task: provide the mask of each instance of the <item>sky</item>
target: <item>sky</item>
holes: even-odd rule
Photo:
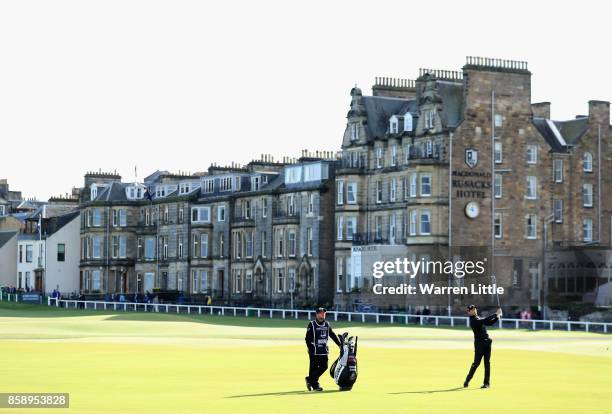
[[[552,118],[563,119],[586,113],[588,99],[612,100],[612,83],[610,79],[609,27],[610,6],[604,2],[584,1],[577,3],[522,1],[308,1],[112,1],[1,1],[0,5],[0,178],[7,178],[12,189],[42,200],[69,192],[73,186],[81,186],[86,171],[117,171],[129,182],[158,170],[193,172],[206,170],[210,164],[246,163],[264,153],[276,158],[300,156],[301,149],[339,151],[350,101],[349,90],[357,83],[367,95],[376,76],[416,79],[420,67],[459,71],[468,55],[528,61],[532,75],[532,102],[552,101]]]

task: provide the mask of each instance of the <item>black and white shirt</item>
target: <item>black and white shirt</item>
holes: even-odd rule
[[[326,321],[320,323],[314,319],[308,324],[305,339],[308,349],[309,355],[329,355],[329,350],[327,344],[329,337],[339,346],[341,345],[339,339],[332,329],[330,324]]]

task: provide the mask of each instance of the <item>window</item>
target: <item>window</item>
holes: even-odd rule
[[[396,240],[395,241],[396,235],[396,216],[395,214],[391,214],[389,218],[389,243],[391,244],[395,244]]]
[[[253,274],[251,270],[247,270],[246,273],[245,280],[245,284],[244,288],[246,293],[251,293],[253,288]]]
[[[553,172],[554,182],[559,183],[563,182],[563,160],[561,159],[554,159],[553,162]]]
[[[431,174],[421,174],[420,177],[421,184],[420,187],[420,193],[421,197],[427,197],[431,196],[431,181],[432,177]]]
[[[295,231],[290,231],[288,235],[288,239],[289,247],[288,245],[289,251],[289,256],[291,257],[295,257],[296,255],[296,235]]]
[[[562,223],[563,221],[563,200],[561,199],[554,199],[553,201],[553,205],[554,221],[557,223]]]
[[[240,293],[241,291],[241,286],[242,282],[241,277],[241,271],[239,270],[235,270],[234,277],[234,293]]]
[[[253,245],[254,243],[253,238],[253,234],[251,231],[247,231],[249,232],[246,232],[246,257],[248,258],[252,258],[253,256]]]
[[[192,270],[192,293],[198,293],[198,277],[197,270]]]
[[[390,133],[393,134],[397,134],[399,129],[399,122],[397,117],[396,116],[392,116],[390,119]]]
[[[144,259],[147,260],[151,260],[155,259],[155,237],[146,237],[145,239],[144,252]]]
[[[96,185],[97,184],[92,184],[90,188],[91,195],[90,199],[93,200],[97,198],[98,194],[98,189]]]
[[[412,145],[410,144],[408,144],[404,146],[404,164],[408,165],[411,157],[411,151]]]
[[[284,256],[284,231],[282,228],[277,230],[277,249],[276,247],[277,252],[277,256],[280,257]]]
[[[412,126],[413,120],[413,119],[411,114],[407,112],[404,116],[404,131],[408,132],[412,131],[413,125]]]
[[[537,177],[533,176],[527,176],[526,179],[527,180],[526,197],[528,199],[537,199]]]
[[[288,271],[288,291],[290,292],[294,292],[295,290],[295,281],[296,269],[294,268],[289,268]]]
[[[383,149],[382,147],[378,147],[376,150],[376,168],[382,168],[383,166]]]
[[[503,237],[503,231],[502,214],[500,213],[495,213],[494,228],[494,232],[495,238],[500,239]]]
[[[208,289],[208,271],[206,270],[200,270],[200,292],[206,292]]]
[[[592,219],[588,218],[583,220],[583,241],[586,242],[592,242],[593,240],[593,224]]]
[[[312,229],[313,228],[309,227],[307,229],[307,252],[308,256],[312,256],[313,254],[313,236]]]
[[[495,198],[502,198],[502,190],[503,192],[502,183],[502,175],[496,173],[495,175],[494,188],[494,192]]]
[[[340,180],[338,180],[337,183],[337,203],[338,205],[342,205],[344,202],[344,181]]]
[[[162,238],[161,236],[162,250],[162,257],[163,259],[167,259],[168,257],[168,237],[164,236]]]
[[[392,178],[390,182],[390,201],[392,202],[396,201],[397,187],[397,180],[396,178]]]
[[[243,200],[241,204],[242,210],[242,217],[246,219],[250,219],[252,218],[251,211],[251,201],[249,200]]]
[[[268,200],[267,198],[263,198],[262,201],[262,216],[263,218],[267,217],[268,207]]]
[[[593,170],[593,157],[591,153],[586,151],[583,155],[583,171],[586,172],[592,172]]]
[[[494,119],[494,126],[497,128],[501,128],[503,125],[503,118],[501,114],[495,114]]]
[[[410,197],[416,197],[417,195],[417,175],[416,173],[412,173],[410,176]]]
[[[417,221],[417,216],[418,212],[416,210],[412,210],[410,213],[409,233],[412,237],[416,235]]]
[[[65,244],[58,244],[57,247],[57,262],[65,262]]]
[[[219,245],[219,257],[222,258],[224,257],[224,235],[223,233],[219,233],[218,235]]]
[[[342,292],[341,284],[343,273],[343,258],[341,257],[337,257],[336,260],[336,291],[338,292]]]
[[[296,214],[296,210],[295,195],[292,194],[288,196],[287,201],[287,207],[288,215],[293,216]]]
[[[208,234],[203,232],[200,236],[200,257],[204,258],[208,257]]]
[[[427,235],[431,234],[430,216],[430,212],[426,210],[422,210],[420,216],[420,234],[423,235]]]
[[[537,164],[537,153],[538,147],[535,145],[528,145],[527,148],[527,164]]]
[[[19,245],[19,263],[23,263],[23,245]],[[85,255],[84,255],[85,257],[87,256]]]
[[[232,177],[225,177],[220,179],[220,191],[230,191],[233,189],[232,185],[233,181]],[[240,177],[235,177],[238,178]]]
[[[337,240],[342,240],[343,236],[343,216],[338,216],[337,221]]]
[[[346,239],[349,240],[353,240],[355,231],[356,231],[356,222],[357,218],[355,217],[348,217],[347,220]]]
[[[582,195],[583,201],[583,206],[586,207],[592,207],[593,205],[593,188],[592,184],[588,183],[584,184],[583,185]]]
[[[435,109],[434,109],[427,111],[425,114],[425,123],[424,128],[427,129],[432,129],[434,128],[435,120],[435,116],[436,112]]]
[[[210,207],[193,207],[191,211],[192,213],[192,223],[209,222],[210,222]]]
[[[277,292],[280,293],[284,292],[285,288],[284,283],[284,277],[281,269],[278,269],[277,274]]]
[[[261,180],[260,176],[254,176],[256,177],[251,177],[251,190],[254,191],[258,191],[260,188]]]
[[[207,179],[202,181],[202,189],[204,193],[213,193],[214,191],[214,179]]]
[[[181,204],[178,208],[178,221],[179,223],[183,223],[184,219],[184,206],[182,205]]]
[[[91,290],[96,291],[102,290],[101,289],[101,271],[99,270],[93,270],[91,273],[92,282],[91,286]]]
[[[183,239],[183,235],[178,235],[177,238],[177,246],[178,258],[182,258],[183,256],[183,246],[184,244]]]
[[[217,220],[218,222],[222,222],[225,221],[225,206],[223,205],[219,205],[217,208]]]
[[[313,214],[314,212],[315,197],[316,197],[314,193],[310,193],[308,196],[308,203],[307,214]]]
[[[537,216],[532,214],[526,216],[526,238],[529,239],[536,239],[537,225]]]
[[[348,256],[345,261],[346,273],[346,287],[348,292],[354,288],[358,287],[357,280],[353,281],[352,276],[352,263],[351,258],[352,257]]]
[[[375,216],[375,239],[379,241],[382,240],[383,235],[382,234],[382,216]]]
[[[2,216],[6,215],[6,206],[4,205],[0,205],[0,217],[2,217]]]
[[[397,164],[397,157],[398,153],[397,149],[397,145],[393,145],[391,149],[392,149],[391,158],[391,166],[396,166]]]
[[[93,226],[96,227],[100,227],[101,225],[101,213],[100,209],[94,209],[93,212]]]
[[[382,181],[381,182],[380,180],[376,182],[376,202],[378,203],[382,203],[383,196]]]
[[[495,163],[498,164],[503,162],[503,150],[502,143],[500,142],[495,142],[494,145],[494,153]]]
[[[267,232],[265,231],[262,232],[261,240],[261,244],[262,248],[261,255],[264,259],[265,258],[267,257],[267,242],[268,244],[267,236]]]
[[[102,238],[99,236],[93,236],[92,239],[92,257],[95,258],[101,258],[101,256]]]
[[[197,257],[199,250],[199,241],[200,239],[198,234],[197,233],[193,233],[192,238],[193,249],[192,252],[193,257]]]
[[[358,124],[356,123],[352,123],[350,124],[351,136],[351,141],[353,141],[358,140],[359,136]]]

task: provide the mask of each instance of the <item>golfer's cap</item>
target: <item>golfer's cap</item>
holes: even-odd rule
[[[318,307],[320,308],[317,308],[316,313],[325,313],[328,311],[324,308],[322,307]]]
[[[474,304],[471,304],[467,306],[467,310],[471,310],[477,308]]]

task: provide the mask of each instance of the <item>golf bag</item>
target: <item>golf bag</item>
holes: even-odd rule
[[[348,333],[344,332],[339,338],[341,342],[341,346],[340,355],[332,365],[330,370],[330,374],[341,391],[350,391],[357,379],[357,360],[356,356],[357,350],[357,336],[353,343],[353,337],[348,338]]]

